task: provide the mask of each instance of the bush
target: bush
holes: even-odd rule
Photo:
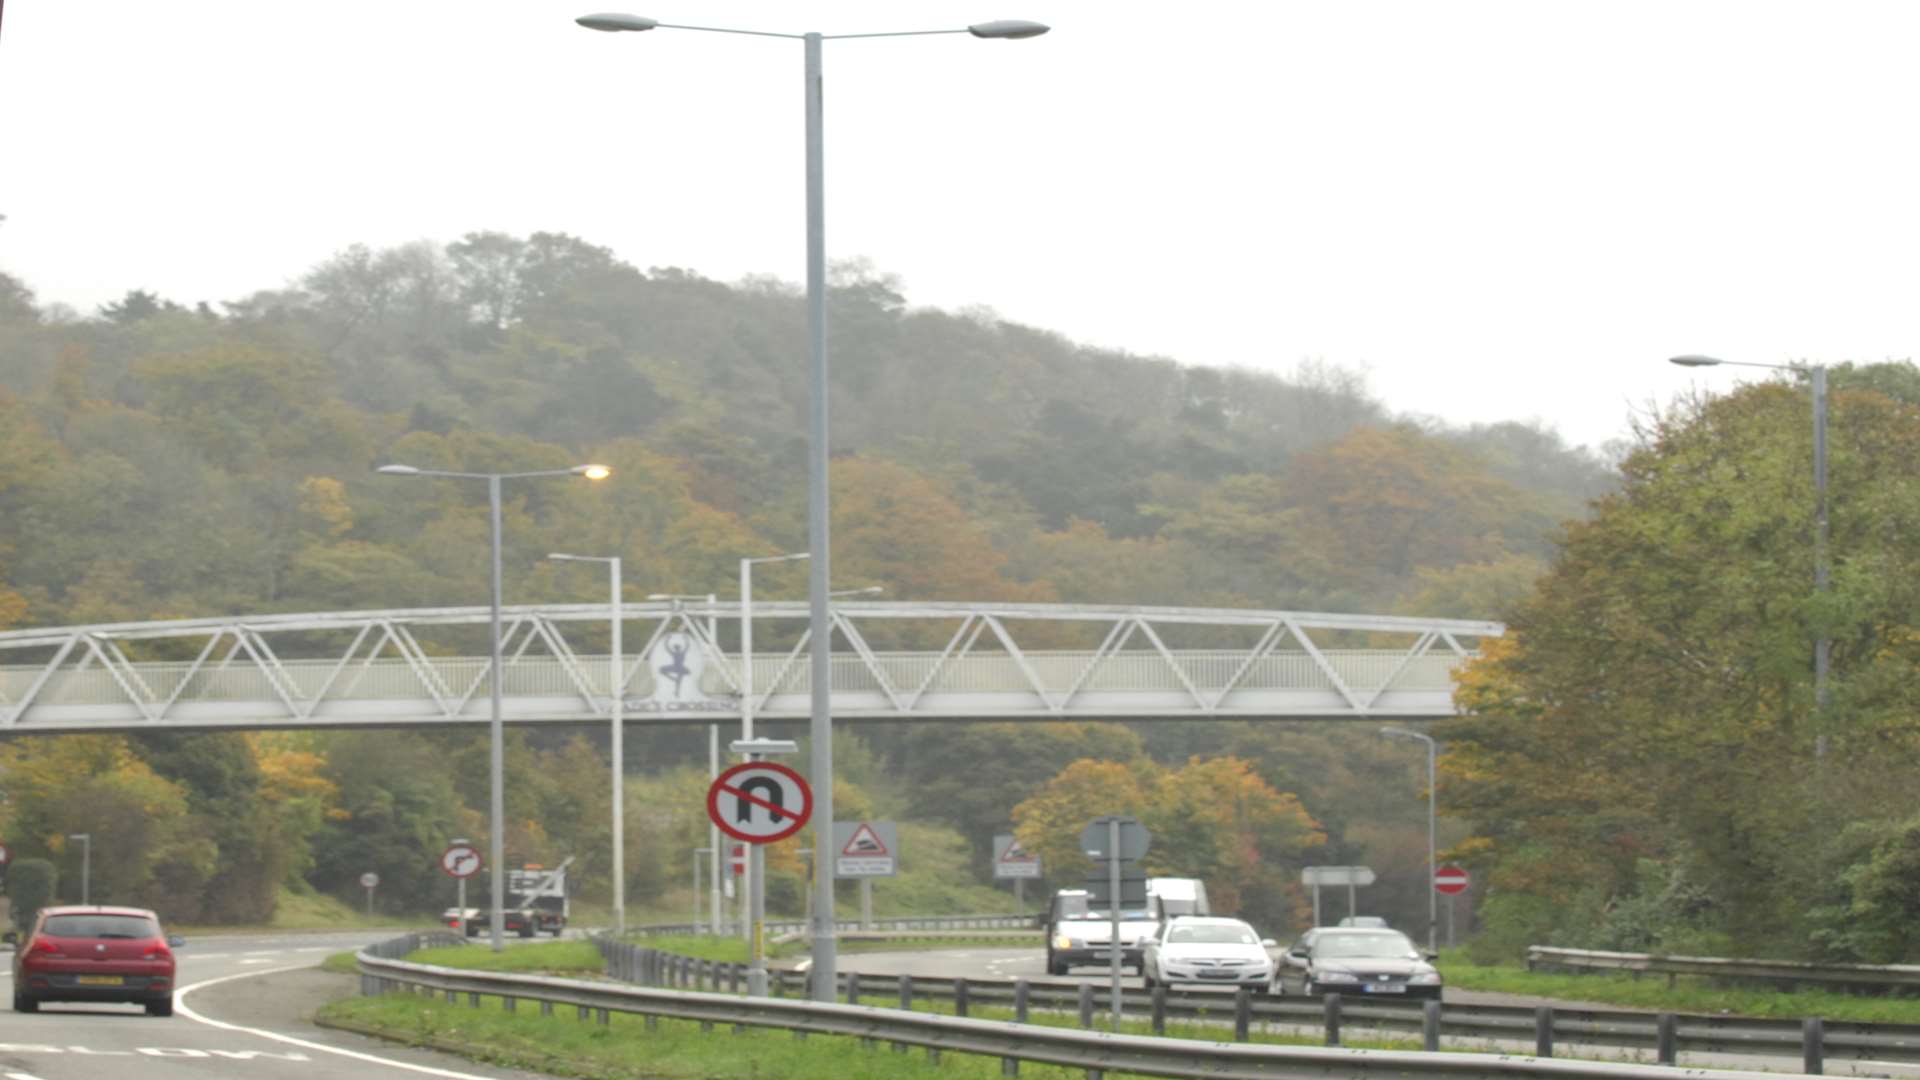
[[[13,862],[7,872],[8,890],[12,906],[12,917],[16,928],[23,931],[31,927],[39,910],[54,899],[57,883],[58,872],[54,864],[48,860],[29,858]]]

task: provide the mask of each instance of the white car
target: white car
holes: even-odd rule
[[[1275,967],[1267,949],[1276,943],[1262,938],[1243,920],[1215,917],[1182,917],[1168,920],[1146,944],[1141,964],[1146,986],[1178,983],[1243,986],[1262,992],[1270,991]]]

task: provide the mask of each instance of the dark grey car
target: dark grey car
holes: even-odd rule
[[[1335,993],[1365,996],[1440,998],[1442,989],[1442,977],[1430,962],[1434,958],[1423,955],[1406,935],[1394,930],[1320,927],[1307,932],[1281,955],[1276,982],[1276,992],[1313,995]]]

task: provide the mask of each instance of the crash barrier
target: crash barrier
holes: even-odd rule
[[[857,919],[836,921],[836,933],[853,934],[866,929],[885,931],[948,932],[993,929],[1001,930],[1012,929],[1039,931],[1038,915],[1028,914],[961,915],[955,916],[915,916],[874,918],[866,928]],[[641,936],[683,936],[715,933],[708,924],[674,923],[633,928],[628,932]],[[811,930],[806,920],[765,920],[763,925],[768,936],[783,934],[804,934]]]
[[[624,985],[559,978],[449,969],[382,957],[367,949],[356,958],[368,993],[442,994],[453,1003],[464,993],[472,1006],[494,997],[510,1012],[522,1001],[538,1002],[542,1016],[551,1016],[556,1006],[572,1006],[578,1020],[609,1024],[612,1012],[644,1016],[650,1026],[662,1017],[700,1023],[705,1031],[725,1023],[737,1032],[752,1027],[856,1037],[875,1050],[884,1041],[897,1053],[921,1046],[931,1060],[948,1051],[1000,1058],[1003,1075],[1018,1075],[1021,1062],[1033,1062],[1082,1069],[1094,1080],[1111,1070],[1177,1078],[1392,1077],[1401,1080],[1459,1080],[1466,1077],[1536,1078],[1550,1080],[1673,1080],[1671,1068],[1631,1064],[1557,1061],[1499,1055],[1236,1044],[1130,1035],[847,1004]],[[1727,1080],[1774,1080],[1772,1074],[1728,1070],[1714,1074]],[[1080,992],[1083,1019],[1091,1023],[1091,986]],[[863,980],[856,973],[849,981],[857,1000]],[[1330,998],[1327,1007],[1337,1014],[1342,1006]],[[956,985],[963,1009],[967,990]],[[608,942],[602,948],[634,949]]]
[[[1419,1035],[1430,1051],[1446,1044],[1532,1043],[1536,1057],[1553,1057],[1557,1044],[1651,1050],[1660,1064],[1675,1064],[1681,1052],[1800,1057],[1805,1072],[1820,1073],[1827,1058],[1920,1063],[1920,1025],[1739,1018],[1727,1016],[1519,1006],[1466,1005],[1330,995],[1322,998],[1256,995],[1242,990],[1231,996],[1209,990],[1171,990],[1164,988],[1123,991],[1123,1010],[1162,1033],[1168,1017],[1233,1024],[1236,1041],[1244,1041],[1253,1023],[1321,1028],[1328,1046],[1339,1046],[1343,1027]],[[910,1010],[917,1002],[948,1001],[960,1016],[979,1004],[1010,1009],[1022,1020],[1030,1009],[1079,1012],[1084,1026],[1092,1023],[1095,989],[1091,984],[1062,980],[982,980],[863,976],[848,971],[839,975],[834,997],[849,1002],[885,997]],[[746,965],[697,959],[597,937],[609,977],[644,986],[735,993],[744,991]],[[797,971],[769,970],[769,991],[776,995],[806,996],[808,975]]]
[[[1527,968],[1591,969],[1666,974],[1670,986],[1679,975],[1702,975],[1730,981],[1760,981],[1792,988],[1803,982],[1887,990],[1920,987],[1920,965],[1821,964],[1780,960],[1669,956],[1534,946],[1528,948]]]

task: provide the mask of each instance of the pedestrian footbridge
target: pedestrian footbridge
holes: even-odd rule
[[[974,603],[860,602],[835,604],[831,702],[834,718],[845,721],[1435,718],[1453,715],[1452,675],[1484,639],[1504,633],[1498,622],[1230,609]],[[491,718],[489,609],[482,607],[266,615],[21,630],[0,633],[0,734],[171,729],[234,729],[466,724]],[[804,719],[810,702],[806,603],[760,603],[752,610],[754,656],[743,664],[737,603],[624,605],[619,615],[624,647],[615,679],[608,604],[518,606],[502,609],[502,716],[511,723],[575,723],[610,719],[616,698],[628,722],[643,724],[705,723],[739,717],[748,692],[757,718]]]

